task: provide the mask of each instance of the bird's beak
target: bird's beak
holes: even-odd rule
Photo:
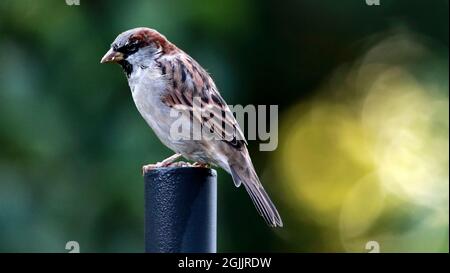
[[[118,52],[115,51],[111,48],[103,57],[100,62],[101,63],[103,64],[104,63],[118,62],[124,59],[124,55],[122,53]]]

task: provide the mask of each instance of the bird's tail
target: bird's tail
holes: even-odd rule
[[[260,215],[261,215],[269,226],[274,227],[282,227],[283,223],[281,218],[275,206],[268,195],[260,182],[258,177],[254,169],[250,159],[249,158],[245,160],[248,164],[243,163],[245,162],[240,162],[236,164],[229,164],[230,171],[234,181],[235,185],[238,186],[242,183],[247,191]]]

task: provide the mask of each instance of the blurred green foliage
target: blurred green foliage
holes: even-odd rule
[[[327,93],[331,88],[323,88],[335,72],[354,63],[376,42],[392,29],[399,27],[419,35],[436,54],[422,62],[416,70],[420,77],[424,68],[437,69],[425,76],[438,83],[447,99],[447,117],[440,126],[448,138],[448,76],[443,76],[448,70],[448,1],[383,1],[380,7],[368,7],[363,0],[345,1],[276,1],[272,0],[182,1],[111,0],[93,1],[81,0],[80,6],[69,6],[63,1],[2,0],[0,4],[0,252],[63,252],[66,241],[75,240],[80,243],[82,252],[143,252],[143,186],[140,167],[144,164],[158,161],[172,154],[156,138],[135,109],[125,78],[119,67],[100,65],[99,60],[119,32],[138,26],[148,26],[158,30],[200,62],[212,75],[228,104],[279,104],[281,124],[293,115],[303,115],[295,108],[298,102],[306,103],[332,96],[334,100],[356,105],[358,98]],[[320,211],[321,205],[312,202],[319,211],[311,208],[290,190],[295,187],[283,173],[284,155],[257,151],[257,142],[251,142],[249,147],[257,170],[284,219],[286,229],[270,230],[261,220],[243,189],[235,189],[229,176],[223,171],[219,172],[218,251],[296,252],[357,251],[342,244],[342,238],[331,238],[325,235],[329,227],[339,224],[333,217],[325,225],[316,219],[330,216]],[[279,150],[291,150],[300,155],[298,163],[308,164],[301,155],[303,148],[314,147],[305,142],[305,147],[294,145],[289,140],[294,130],[280,130]],[[393,204],[393,209],[378,220],[407,227],[410,220],[398,221],[395,212],[402,211]],[[447,235],[441,246],[423,249],[434,251],[448,251],[448,198],[447,194],[446,224]],[[331,162],[313,157],[318,172],[333,175],[337,173],[326,172]],[[337,175],[354,166],[352,162],[343,161]],[[366,165],[348,177],[362,176],[372,165]],[[311,149],[309,156],[326,151]],[[332,180],[326,187],[340,187]],[[320,119],[326,128],[329,119]],[[414,252],[422,249],[412,243]]]

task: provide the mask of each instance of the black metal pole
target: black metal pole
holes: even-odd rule
[[[172,168],[160,168],[149,171],[144,175],[145,189],[145,252],[150,253],[216,253],[217,195],[217,175],[215,170],[207,168],[195,167],[174,167]]]

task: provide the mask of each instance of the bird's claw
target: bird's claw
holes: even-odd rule
[[[143,176],[148,172],[154,169],[156,169],[162,167],[163,167],[161,163],[162,162],[159,162],[155,164],[149,164],[142,166],[142,174]]]
[[[169,162],[158,162],[155,164],[150,164],[142,166],[142,171],[143,175],[148,172],[155,169],[160,168],[166,167],[170,167],[174,165],[175,165],[175,163]]]
[[[159,162],[155,164],[150,164],[142,166],[142,174],[145,175],[145,173],[158,168],[171,167],[189,167],[193,166],[193,165],[187,162],[179,161],[177,162]]]
[[[206,163],[202,163],[196,162],[191,165],[192,167],[205,168],[209,168],[210,166],[210,165]]]
[[[148,172],[155,169],[159,168],[170,167],[187,167],[206,168],[210,168],[209,164],[196,162],[192,164],[188,162],[181,161],[175,162],[166,162],[162,161],[164,162],[158,162],[155,164],[150,164],[142,166],[142,174],[144,175]]]

